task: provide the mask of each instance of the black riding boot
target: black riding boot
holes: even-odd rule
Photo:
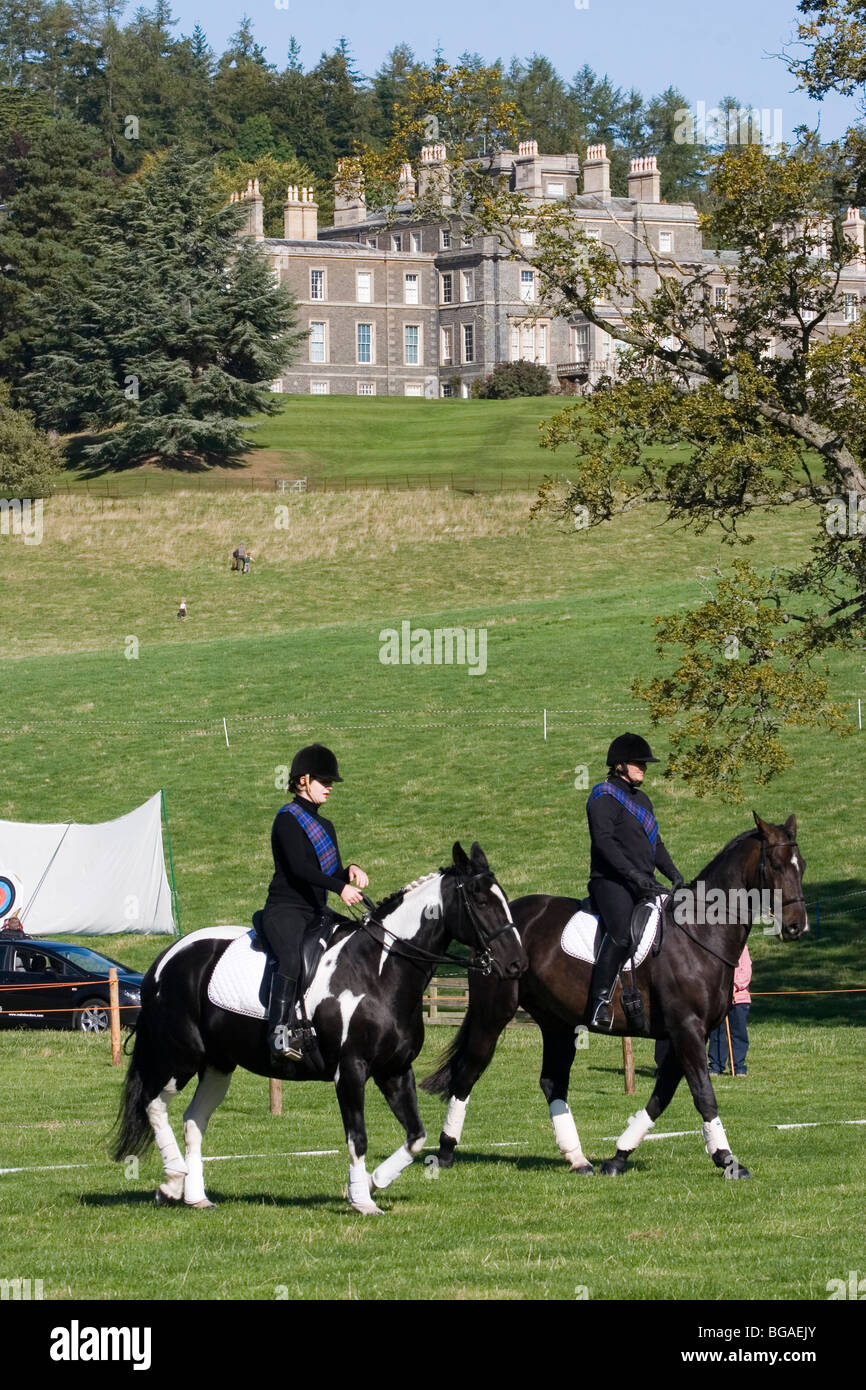
[[[622,946],[605,932],[591,978],[589,1011],[590,1027],[609,1030],[613,1021],[613,1012],[611,1001],[619,971],[627,956],[629,949],[628,945]]]
[[[287,976],[274,973],[272,978],[269,1001],[268,1018],[269,1043],[272,1063],[278,1065],[287,1060],[300,1060],[303,1054],[301,1045],[302,1039],[296,1023],[295,1012],[297,981]]]

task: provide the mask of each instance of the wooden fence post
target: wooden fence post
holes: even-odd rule
[[[629,1095],[635,1094],[635,1073],[632,1037],[623,1037],[622,1042],[625,1088],[625,1093]]]
[[[116,967],[111,967],[109,971],[110,1017],[110,1030],[112,1053],[112,1065],[120,1067],[122,1059],[120,1028],[118,973]]]
[[[269,1092],[270,1114],[274,1116],[282,1116],[282,1081],[278,1078],[269,1078]]]
[[[431,1023],[438,1021],[438,982],[435,976],[430,980],[429,993],[430,1002],[429,1005],[428,1018]]]

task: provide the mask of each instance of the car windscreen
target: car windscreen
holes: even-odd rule
[[[61,955],[77,967],[93,977],[103,977],[107,978],[109,969],[113,966],[128,974],[130,969],[114,959],[109,958],[86,947],[66,944],[61,946],[55,945],[51,948],[57,955]]]

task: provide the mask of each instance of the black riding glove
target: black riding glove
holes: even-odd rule
[[[662,887],[653,876],[646,875],[635,880],[635,884],[636,890],[639,894],[641,899],[653,899],[662,891]]]
[[[672,891],[675,891],[684,886],[685,881],[682,875],[677,870],[671,879]]]

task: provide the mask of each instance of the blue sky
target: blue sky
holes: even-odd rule
[[[725,4],[700,4],[679,0],[501,0],[494,5],[478,0],[440,0],[424,5],[386,0],[214,0],[203,12],[196,0],[172,0],[179,33],[189,33],[198,21],[219,53],[246,10],[271,62],[284,67],[290,34],[301,42],[304,67],[310,67],[345,34],[361,72],[370,75],[398,42],[407,42],[419,58],[430,60],[438,44],[452,62],[463,51],[478,51],[486,61],[544,53],[567,80],[585,63],[623,87],[635,86],[647,96],[672,85],[679,87],[692,105],[702,99],[711,108],[723,95],[734,95],[746,105],[782,110],[784,139],[801,123],[819,124],[825,138],[837,136],[856,118],[857,102],[833,95],[816,104],[797,91],[784,63],[773,56],[794,38],[797,0],[725,0]],[[131,0],[124,17],[129,19],[136,0]]]

